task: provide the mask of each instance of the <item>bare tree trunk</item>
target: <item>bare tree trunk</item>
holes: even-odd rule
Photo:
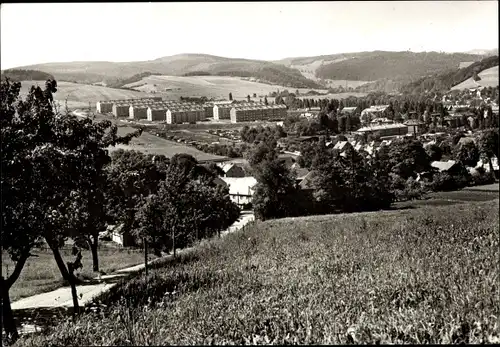
[[[93,267],[93,271],[98,273],[99,269],[98,249],[98,237],[99,236],[95,235],[88,238],[87,241],[90,247],[92,255]]]
[[[143,238],[144,250],[144,256],[145,268],[145,272],[146,278],[148,275],[148,247],[146,238]]]
[[[0,278],[0,286],[2,293],[1,307],[2,315],[2,323],[7,339],[12,343],[16,341],[19,336],[16,325],[10,301],[9,290],[19,277],[20,274],[26,262],[30,255],[29,250],[27,250],[22,253],[20,258],[16,263],[14,270],[10,276],[6,280],[2,275]]]
[[[490,156],[488,159],[490,171],[491,174],[494,174],[494,169],[492,164],[492,160]]]
[[[53,247],[49,244],[54,256],[54,258],[59,269],[64,280],[71,282],[70,274],[64,262],[58,248],[57,247]]]
[[[174,260],[176,256],[175,239],[175,228],[173,228],[172,231],[172,244],[173,254]]]
[[[54,257],[62,275],[70,284],[73,302],[73,317],[79,314],[79,307],[76,286],[76,278],[74,275],[74,271],[72,263],[68,263],[68,268],[65,264],[60,253],[59,248],[55,247],[51,247],[52,251],[53,251]]]
[[[12,343],[16,341],[19,336],[11,306],[9,294],[9,288],[6,283],[3,276],[1,276],[2,303],[2,322],[6,337]]]

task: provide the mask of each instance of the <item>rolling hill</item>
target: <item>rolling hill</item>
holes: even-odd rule
[[[180,76],[194,72],[205,75],[252,77],[263,82],[281,85],[292,88],[322,88],[317,82],[307,79],[297,70],[278,64],[265,61],[227,58],[202,54],[181,54],[160,58],[155,60],[134,62],[79,62],[39,64],[23,67],[23,69],[36,69],[52,74],[56,79],[61,80],[85,83],[95,83],[104,81],[108,84],[118,85],[121,80],[125,80],[135,75],[145,73]]]
[[[421,78],[405,85],[400,88],[400,92],[415,93],[419,93],[426,90],[429,91],[437,91],[446,92],[455,87],[454,89],[470,88],[466,86],[475,87],[482,85],[486,86],[498,86],[498,69],[499,61],[498,56],[491,56],[480,61],[477,61],[472,64],[457,70],[452,70],[426,77]],[[467,80],[471,80],[474,75],[478,75],[481,79],[477,84],[472,81],[468,84],[461,84]],[[483,77],[480,76],[484,70]],[[484,76],[485,81],[482,80]]]
[[[134,91],[122,89],[118,89],[100,86],[72,83],[73,82],[58,81],[57,91],[54,95],[54,99],[64,106],[66,99],[68,100],[68,108],[88,108],[90,102],[91,107],[95,109],[95,104],[98,100],[121,99],[143,97],[149,96],[148,94],[138,91]],[[23,97],[28,94],[31,87],[37,85],[44,89],[45,80],[31,81],[21,81],[21,89],[20,93]]]
[[[252,99],[257,101],[272,92],[274,92],[278,89],[282,90],[286,88],[285,86],[272,85],[253,81],[248,78],[225,76],[180,76],[164,75],[160,76],[154,75],[144,77],[138,81],[124,85],[123,87],[149,93],[152,92],[170,99],[176,99],[182,96],[200,97],[204,96],[208,98],[228,98],[229,93],[232,93],[233,98],[236,100],[246,99],[247,95],[251,95]],[[310,90],[309,88],[298,88],[300,93],[304,94]],[[256,98],[252,97],[255,92]],[[326,90],[321,90],[321,92],[326,92]],[[291,90],[295,92],[295,88]]]
[[[480,80],[476,82],[472,77],[456,85],[451,88],[453,90],[459,90],[471,88],[475,88],[479,86],[486,87],[495,87],[499,86],[499,65],[482,71],[478,75],[480,78]]]
[[[313,79],[312,74],[318,82],[328,85],[339,80],[347,80],[356,86],[356,90],[362,92],[377,91],[393,91],[406,84],[426,76],[447,71],[456,71],[463,62],[476,62],[482,59],[483,55],[463,53],[449,53],[427,52],[418,53],[408,52],[373,51],[369,52],[347,53],[310,57],[288,58],[274,62],[300,70],[306,76]]]

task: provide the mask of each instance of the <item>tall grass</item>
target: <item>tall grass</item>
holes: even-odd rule
[[[498,200],[398,211],[377,212],[346,215],[293,218],[257,223],[252,227],[219,240],[201,245],[200,249],[181,259],[156,270],[147,283],[135,278],[135,284],[117,286],[124,296],[107,297],[108,306],[100,312],[87,314],[76,323],[67,322],[44,335],[25,337],[18,342],[19,346],[79,345],[227,344],[267,344],[430,343],[500,343],[499,322],[499,245]],[[135,297],[135,303],[125,299]]]

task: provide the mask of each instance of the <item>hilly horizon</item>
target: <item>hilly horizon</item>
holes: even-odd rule
[[[116,87],[120,87],[149,75],[194,76],[227,76],[252,78],[259,82],[273,84],[293,88],[325,89],[334,87],[336,82],[348,83],[354,87],[374,90],[395,89],[424,77],[451,71],[458,70],[463,63],[471,64],[495,53],[499,49],[487,50],[476,49],[466,53],[371,51],[303,57],[287,58],[271,61],[240,58],[232,58],[200,53],[184,53],[156,58],[152,60],[129,62],[90,61],[54,62],[22,66],[5,70],[37,70],[51,75],[60,80],[89,84],[100,83]]]

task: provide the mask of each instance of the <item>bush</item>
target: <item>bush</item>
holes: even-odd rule
[[[431,186],[430,184],[432,190],[436,192],[439,191],[451,191],[461,189],[467,186],[469,182],[469,178],[461,175],[451,175],[446,172],[435,173]]]
[[[496,178],[494,173],[485,171],[484,168],[479,168],[475,170],[479,171],[478,172],[478,174],[474,175],[471,176],[471,184],[472,186],[483,185],[491,184],[495,183]]]

